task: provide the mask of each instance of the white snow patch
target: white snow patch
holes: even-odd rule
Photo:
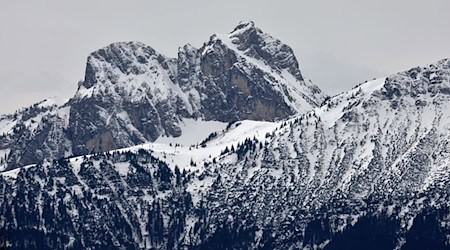
[[[0,135],[6,134],[10,134],[12,131],[12,130],[17,123],[17,120],[3,119],[4,120],[0,120]]]
[[[62,119],[64,122],[64,128],[67,128],[69,126],[70,112],[70,106],[66,106],[68,107],[63,107],[58,109],[57,113],[58,117]]]
[[[119,174],[120,175],[124,177],[126,177],[128,174],[129,168],[130,166],[128,162],[123,162],[125,163],[115,163],[114,166],[115,169]]]
[[[227,123],[216,121],[206,121],[191,119],[183,119],[180,124],[178,124],[182,131],[181,136],[177,137],[169,137],[161,136],[154,142],[160,144],[179,144],[187,146],[192,145],[199,143],[206,138],[213,132],[219,132],[227,127]]]

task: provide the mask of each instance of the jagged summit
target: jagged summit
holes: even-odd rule
[[[284,44],[279,40],[262,31],[260,28],[256,27],[253,21],[244,21],[239,23],[233,31],[228,34],[217,34],[212,36],[210,43],[220,40],[224,43],[231,43],[246,56],[257,59],[275,70],[281,71],[285,69],[299,81],[303,81],[303,77],[300,71],[298,62],[292,49],[288,45]]]
[[[304,80],[299,68],[298,62],[291,48],[279,40],[274,38],[255,26],[253,22],[241,22],[230,34],[217,34],[212,36],[207,44],[200,49],[203,57],[215,62],[214,66],[210,71],[211,75],[214,76],[222,71],[221,62],[230,65],[233,63],[234,68],[246,73],[255,68],[258,73],[263,75],[276,85],[278,89],[285,90],[285,102],[295,109],[297,113],[303,113],[312,107],[320,105],[323,100],[323,95],[319,88],[310,82]]]
[[[239,23],[233,30],[230,34],[230,35],[241,32],[245,32],[249,30],[256,29],[258,29],[253,21],[247,20],[249,21],[243,21],[239,22]]]
[[[170,59],[158,53],[151,47],[139,42],[116,42],[118,43],[113,43],[90,54],[87,60],[84,80],[78,91],[78,92],[83,91],[83,87],[89,89],[94,86],[97,82],[111,84],[117,84],[120,80],[118,74],[127,75],[140,75],[148,72],[151,67],[158,64],[167,70],[168,66],[167,63]]]
[[[395,99],[407,95],[418,97],[429,94],[433,96],[440,94],[450,94],[450,59],[444,59],[424,67],[416,67],[404,72],[390,76],[386,80],[385,88],[382,95],[389,99]]]

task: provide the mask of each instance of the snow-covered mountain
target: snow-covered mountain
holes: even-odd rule
[[[0,215],[1,235],[5,235],[4,240],[16,247],[85,248],[99,249],[109,247],[120,249],[372,249],[445,249],[449,247],[450,223],[449,197],[450,179],[450,147],[448,143],[450,135],[450,58],[425,67],[419,67],[387,77],[366,82],[349,91],[326,100],[324,105],[309,112],[277,121],[241,121],[227,125],[218,123],[210,126],[212,133],[205,140],[186,145],[188,138],[161,138],[156,141],[130,148],[24,167],[2,173],[0,180]]]
[[[298,114],[302,114],[320,105],[325,99],[319,88],[303,78],[297,61],[291,48],[257,28],[253,22],[241,22],[230,34],[214,35],[199,50],[188,44],[179,48],[178,58],[169,58],[159,53],[149,46],[136,42],[127,42],[115,43],[92,53],[87,60],[85,76],[73,98],[63,104],[44,109],[32,107],[18,112],[12,115],[0,117],[0,131],[4,132],[0,140],[0,152],[7,155],[5,162],[9,169],[50,159],[55,159],[71,155],[83,155],[95,152],[103,152],[111,150],[154,141],[161,137],[180,137],[183,133],[182,129],[190,120],[228,122],[246,119],[264,121],[276,121]]]
[[[0,116],[0,172],[8,168],[21,166],[20,163],[35,163],[44,160],[44,157],[53,156],[69,156],[70,143],[66,137],[64,128],[68,127],[70,107],[63,104],[68,100],[63,100],[56,98],[52,98],[42,101],[29,107],[22,109],[10,115],[4,115]]]

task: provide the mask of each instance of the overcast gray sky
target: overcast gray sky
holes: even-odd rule
[[[384,0],[372,1],[350,0],[336,1],[310,0],[278,1],[254,0],[250,1],[236,0],[217,1],[207,0],[179,1],[99,1],[0,1],[0,113],[10,112],[51,96],[71,97],[76,90],[77,82],[83,78],[86,58],[90,52],[117,41],[142,41],[168,56],[176,56],[178,47],[186,43],[199,47],[213,34],[230,32],[242,20],[253,20],[258,27],[289,45],[294,49],[304,76],[309,78],[328,94],[342,92],[363,81],[420,65],[424,65],[450,56],[450,0]]]

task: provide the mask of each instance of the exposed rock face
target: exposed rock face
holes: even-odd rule
[[[291,48],[280,41],[262,32],[259,28],[255,27],[254,23],[250,21],[251,22],[241,22],[230,35],[233,44],[235,44],[238,50],[243,51],[245,55],[265,62],[269,66],[273,69],[279,71],[286,69],[291,74],[299,81],[303,80],[298,63]]]
[[[134,42],[115,43],[92,53],[87,59],[85,78],[80,84],[76,93],[64,106],[54,108],[53,113],[59,113],[58,109],[69,109],[68,122],[63,125],[48,116],[44,121],[51,124],[40,125],[54,131],[51,139],[49,133],[38,129],[33,134],[21,133],[10,133],[0,143],[0,149],[10,150],[14,147],[14,157],[8,157],[9,168],[38,162],[43,159],[53,159],[69,155],[82,155],[94,152],[102,152],[155,140],[162,135],[176,137],[182,134],[180,123],[187,118],[227,122],[246,119],[273,121],[283,119],[295,114],[302,114],[319,105],[325,99],[318,87],[303,79],[296,59],[291,48],[257,28],[252,22],[242,22],[229,34],[212,36],[209,42],[199,49],[186,45],[180,48],[176,59],[166,57],[145,44]],[[38,148],[47,140],[60,144],[51,150]],[[19,111],[18,119],[10,122],[19,122],[21,114]],[[26,139],[18,139],[26,135]],[[4,121],[10,118],[2,117]]]
[[[180,136],[181,130],[176,125],[182,115],[188,116],[188,112],[180,96],[175,92],[177,87],[174,83],[176,73],[173,60],[156,53],[151,47],[138,43],[116,43],[92,53],[88,59],[85,78],[74,97],[69,102],[71,109],[68,131],[74,146],[73,154],[87,154],[93,151],[100,152],[154,140],[164,133],[173,136]]]
[[[120,153],[116,152],[53,162],[0,174],[0,197],[4,202],[0,203],[0,236],[17,248],[72,248],[163,249],[430,249],[448,249],[450,229],[450,123],[450,95],[445,91],[450,85],[450,60],[444,60],[429,66],[415,69],[365,83],[326,101],[325,105],[310,112],[282,121],[260,141],[250,138],[233,149],[225,150],[220,157],[199,162],[196,167],[181,166],[172,168],[163,156],[157,160],[155,151],[143,149]]]
[[[316,86],[304,81],[299,69],[298,64],[291,48],[261,31],[251,22],[243,22],[236,27],[234,31],[227,35],[214,35],[206,45],[201,49],[202,55],[200,62],[200,69],[204,79],[206,90],[214,91],[202,104],[205,108],[206,117],[213,117],[217,115],[209,112],[214,111],[214,107],[219,107],[224,116],[229,116],[228,120],[256,119],[263,120],[276,120],[296,113],[303,113],[311,107],[317,107],[323,99],[320,91]],[[224,93],[225,98],[216,98]]]

